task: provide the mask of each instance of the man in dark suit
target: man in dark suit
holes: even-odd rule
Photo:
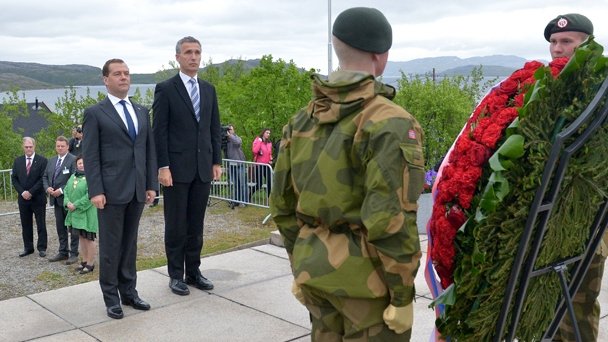
[[[200,258],[203,242],[203,228],[206,205],[208,200],[211,180],[221,177],[221,128],[216,93],[212,85],[197,78],[201,57],[201,43],[193,37],[184,37],[176,43],[176,59],[180,66],[179,74],[156,85],[153,107],[154,121],[153,125],[158,159],[158,178],[164,190],[165,246],[168,261],[169,285],[171,291],[179,295],[189,295],[188,284],[203,290],[213,289],[213,284],[200,273]]]
[[[63,204],[63,190],[69,178],[74,171],[75,167],[75,156],[68,152],[69,142],[67,138],[63,136],[58,136],[55,142],[55,148],[57,155],[50,159],[42,178],[44,188],[49,197],[50,204],[54,206],[54,210],[56,225],[56,229],[59,240],[59,247],[58,254],[48,260],[54,262],[63,260],[67,260],[66,264],[72,264],[78,261],[78,252],[79,238],[78,234],[68,234],[68,229],[65,224],[65,219],[67,211]],[[68,235],[70,235],[70,243],[68,247]]]
[[[73,136],[69,141],[69,152],[75,156],[75,157],[80,155],[81,153],[82,140],[83,136],[82,131],[82,127],[79,125],[72,130],[72,134]]]
[[[94,206],[98,208],[99,228],[99,260],[100,270],[99,281],[109,318],[119,319],[123,317],[123,311],[120,304],[129,305],[138,310],[148,310],[151,306],[139,297],[136,287],[136,269],[137,237],[139,222],[145,203],[152,203],[158,188],[156,158],[152,133],[147,109],[130,101],[127,95],[130,87],[130,76],[128,67],[121,59],[110,59],[104,65],[102,69],[104,83],[108,91],[108,96],[100,102],[86,109],[84,115],[83,132],[87,138],[83,142],[83,153],[87,176],[89,195]]]
[[[43,187],[42,176],[47,165],[47,159],[41,155],[35,154],[35,140],[30,137],[23,137],[23,148],[25,155],[16,158],[14,162],[11,175],[12,183],[18,194],[18,204],[22,228],[22,236],[24,243],[24,248],[23,252],[19,254],[19,258],[34,253],[33,236],[33,216],[35,217],[38,237],[37,243],[37,247],[40,257],[46,257],[47,241],[47,235],[45,219],[46,213],[46,197]]]

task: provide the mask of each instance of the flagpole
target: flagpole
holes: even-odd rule
[[[327,75],[329,76],[333,68],[332,67],[332,43],[331,22],[331,0],[328,0],[328,66]]]

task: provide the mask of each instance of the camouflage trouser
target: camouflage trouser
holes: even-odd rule
[[[384,309],[389,305],[389,298],[369,299],[361,299],[341,297],[302,287],[306,305],[310,313],[312,324],[312,331],[311,338],[313,342],[320,342],[347,341],[351,342],[362,341],[376,341],[380,342],[389,341],[410,341],[411,335],[411,329],[402,334],[397,334],[388,328],[384,323],[382,316]]]
[[[573,300],[573,305],[578,323],[579,330],[581,334],[582,341],[586,342],[597,341],[600,312],[600,306],[597,299],[601,289],[601,284],[606,258],[598,254],[595,254],[587,272]],[[573,326],[567,311],[555,336],[554,341],[576,341]]]

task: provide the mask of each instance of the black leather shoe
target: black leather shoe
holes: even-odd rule
[[[148,310],[151,308],[150,304],[138,297],[134,297],[136,298],[122,298],[121,300],[123,305],[132,306],[134,309],[139,310]]]
[[[120,305],[113,305],[115,306],[107,307],[107,313],[108,317],[115,319],[122,319],[124,316],[123,311]]]
[[[58,254],[53,257],[47,260],[50,262],[55,262],[69,259],[67,255]]]
[[[178,279],[172,279],[174,278],[170,279],[169,286],[172,292],[176,294],[184,296],[185,295],[189,295],[190,292],[187,286],[182,280]]]
[[[77,263],[79,259],[78,260],[78,256],[72,256],[68,258],[65,262],[66,265],[71,265]]]
[[[23,251],[19,254],[19,257],[24,257],[26,256],[34,253],[34,250],[30,250],[30,251],[25,250]]]
[[[46,252],[44,251],[39,251],[39,256],[42,257],[46,257]]]
[[[192,277],[188,276],[186,278],[186,284],[191,285],[201,290],[211,290],[215,287],[214,286],[211,281],[210,281],[199,273],[196,277]]]

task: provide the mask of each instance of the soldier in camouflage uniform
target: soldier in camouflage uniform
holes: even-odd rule
[[[582,341],[597,341],[600,312],[600,306],[597,299],[600,293],[605,261],[608,254],[608,232],[604,234],[603,239],[576,294],[573,299],[573,304]],[[544,31],[545,39],[550,42],[550,51],[552,59],[572,56],[576,47],[586,40],[589,35],[593,34],[593,25],[587,17],[574,13],[558,16],[549,22]],[[566,314],[554,339],[556,341],[575,341],[574,329],[570,317]]]
[[[312,316],[312,341],[410,341],[413,318],[414,281],[421,255],[416,223],[417,200],[424,184],[423,132],[415,118],[390,100],[395,96],[395,89],[374,80],[384,71],[392,38],[391,26],[381,12],[370,8],[351,8],[338,15],[333,27],[333,45],[340,62],[340,71],[332,73],[327,81],[317,74],[313,76],[313,101],[293,116],[284,128],[276,165],[271,196],[271,212],[282,236],[290,259],[294,276],[293,293],[307,308]]]

